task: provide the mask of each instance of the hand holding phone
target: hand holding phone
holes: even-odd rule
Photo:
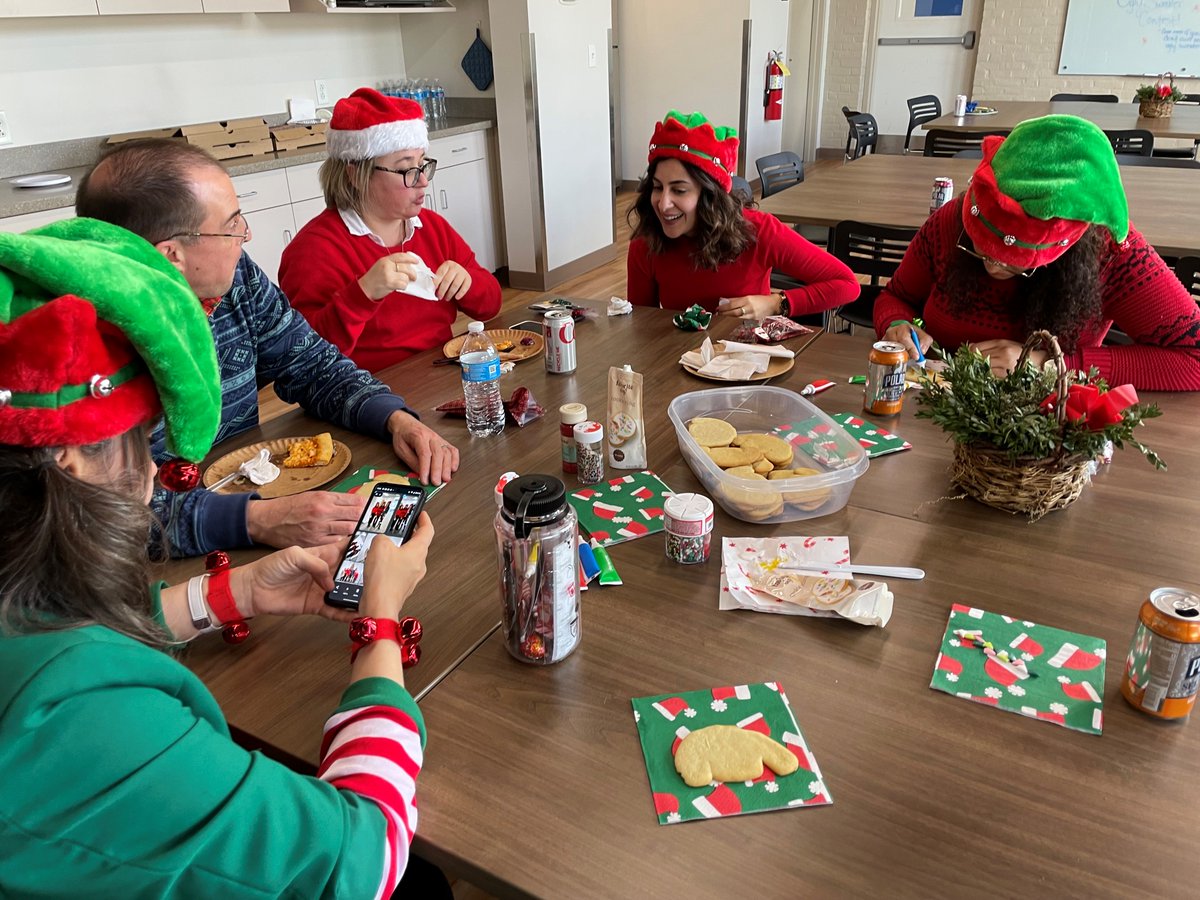
[[[357,610],[364,591],[367,554],[375,540],[386,538],[399,547],[412,535],[424,505],[425,493],[421,487],[382,483],[374,487],[358,524],[334,573],[334,588],[326,596],[326,604],[340,608]]]

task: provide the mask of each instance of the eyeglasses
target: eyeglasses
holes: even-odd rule
[[[403,169],[397,169],[374,165],[372,169],[402,176],[405,187],[411,188],[416,186],[420,176],[424,176],[427,182],[431,181],[434,176],[437,165],[437,159],[426,159],[422,165]]]
[[[230,238],[238,240],[243,243],[251,239],[251,230],[250,223],[239,212],[234,218],[235,222],[240,219],[244,227],[241,232],[221,233],[187,232],[179,232],[171,235],[163,240],[169,240],[182,237],[215,237]]]
[[[962,231],[956,245],[958,249],[971,256],[1002,271],[1015,276],[1028,278],[1041,267],[1023,268],[1004,263],[979,253],[971,247],[966,246],[964,242],[966,240],[965,231]]]

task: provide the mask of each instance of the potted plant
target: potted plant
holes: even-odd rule
[[[917,417],[930,419],[954,438],[954,454],[950,479],[964,494],[992,507],[1028,514],[1033,521],[1076,500],[1090,480],[1093,462],[1107,453],[1109,442],[1118,447],[1130,446],[1140,451],[1156,468],[1166,469],[1160,457],[1134,437],[1134,430],[1147,419],[1162,415],[1156,404],[1140,404],[1130,384],[1110,389],[1094,368],[1088,373],[1067,371],[1057,339],[1044,330],[1032,333],[1013,372],[1001,380],[994,377],[987,357],[965,346],[958,350],[939,379],[924,378]],[[1051,360],[1041,369],[1027,363],[1029,352],[1039,345],[1050,351]]]
[[[1139,102],[1139,116],[1147,118],[1163,118],[1172,116],[1174,104],[1178,101],[1183,99],[1184,95],[1175,85],[1173,73],[1167,72],[1160,76],[1154,85],[1140,85],[1135,95]]]

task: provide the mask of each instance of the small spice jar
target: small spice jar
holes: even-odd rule
[[[574,435],[576,450],[577,477],[580,484],[597,484],[604,478],[605,472],[604,447],[604,434],[603,427],[599,422],[585,421],[574,425]]]
[[[573,474],[577,473],[576,448],[574,436],[574,426],[587,420],[587,410],[585,405],[581,403],[568,403],[560,406],[560,428],[562,460],[562,469],[564,473]]]
[[[681,564],[705,563],[710,555],[714,508],[712,501],[704,495],[696,493],[679,493],[668,497],[664,505],[664,523],[666,535],[665,552],[668,559]]]

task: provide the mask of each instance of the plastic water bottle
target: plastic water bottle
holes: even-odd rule
[[[491,340],[484,332],[484,323],[472,320],[468,327],[468,334],[462,346],[459,357],[461,365],[468,431],[472,436],[483,437],[500,433],[505,427],[505,411],[499,388],[500,368],[499,354]]]
[[[446,99],[445,90],[439,79],[434,79],[433,84],[434,110],[434,121],[437,127],[442,128],[446,126],[447,120]]]

